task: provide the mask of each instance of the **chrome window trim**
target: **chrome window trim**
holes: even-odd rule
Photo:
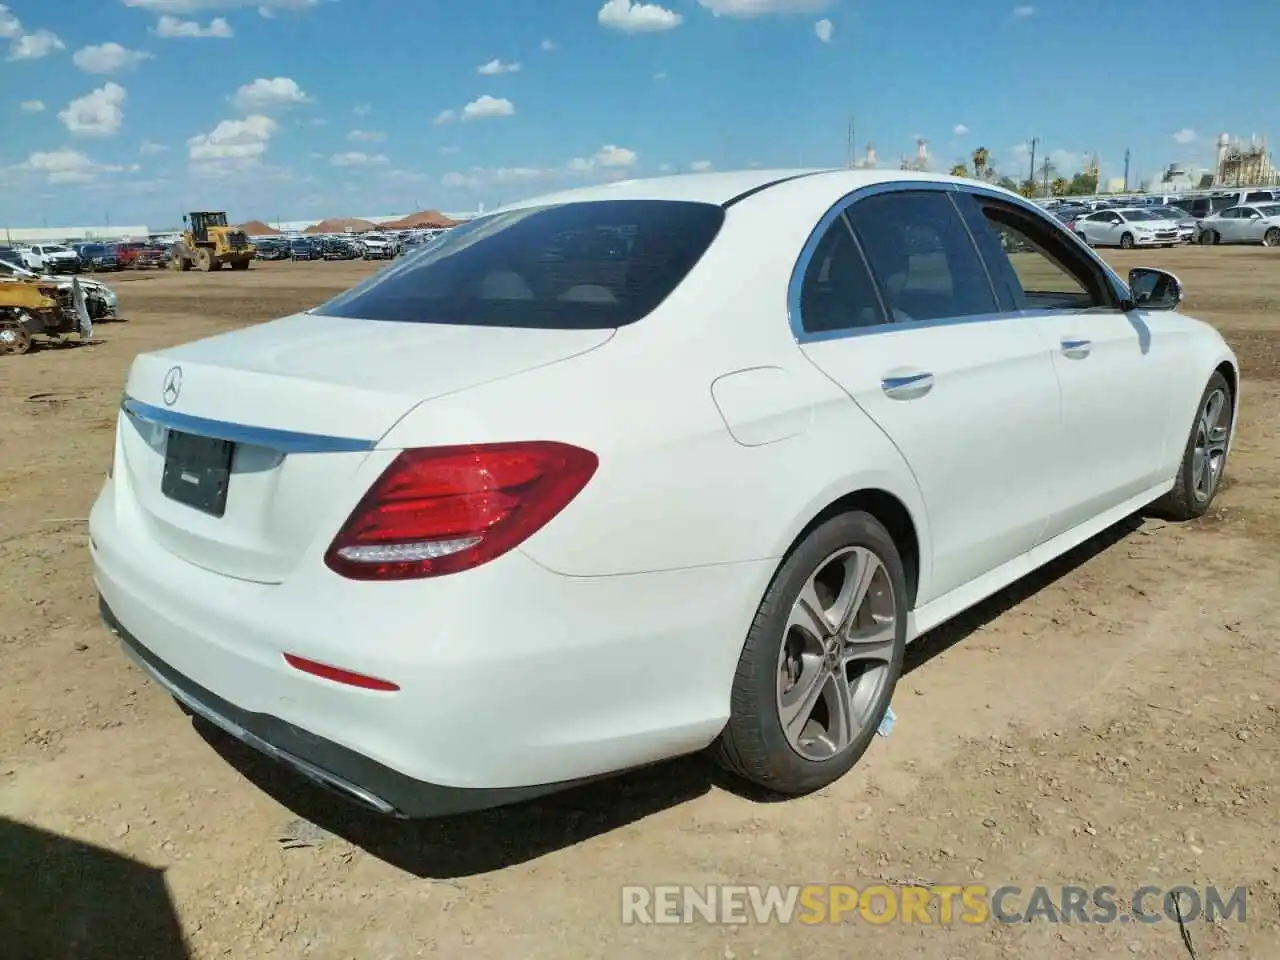
[[[190,434],[270,449],[286,454],[360,452],[372,450],[376,446],[377,440],[322,435],[244,425],[186,414],[149,405],[125,396],[120,407],[132,419],[162,426]]]
[[[949,181],[891,180],[858,188],[837,200],[819,220],[806,241],[791,272],[787,295],[788,322],[793,338],[800,345],[861,336],[886,334],[936,327],[1043,316],[1043,311],[1016,311],[904,322],[891,320],[877,325],[811,333],[804,330],[801,313],[801,287],[809,266],[824,235],[835,221],[843,217],[852,205],[865,198],[892,193],[927,191],[948,194],[964,192],[1005,202],[1037,217],[1041,222],[1071,238],[1080,250],[1096,265],[1111,284],[1117,299],[1122,303],[1130,299],[1129,287],[1096,252],[1054,218],[1025,198],[999,188]],[[975,242],[975,249],[990,285],[989,266]],[[958,208],[956,213],[973,243],[972,235]]]

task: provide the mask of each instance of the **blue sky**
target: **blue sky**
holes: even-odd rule
[[[0,225],[172,224],[183,209],[226,209],[234,220],[389,214],[425,207],[462,212],[593,179],[715,167],[843,165],[851,115],[860,151],[872,140],[882,163],[895,163],[923,135],[938,169],[985,145],[1002,172],[1025,177],[1025,143],[1034,135],[1068,175],[1087,152],[1101,155],[1105,174],[1119,175],[1130,146],[1135,181],[1174,161],[1209,162],[1216,133],[1263,134],[1275,118],[1280,4],[1259,4],[1219,6],[1186,0],[1059,0],[1020,6],[1001,0],[658,0],[95,0],[4,0],[0,10]]]

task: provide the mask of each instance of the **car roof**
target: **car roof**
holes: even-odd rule
[[[791,188],[829,196],[832,203],[854,190],[878,184],[898,181],[953,182],[978,186],[974,180],[916,171],[782,168],[778,169],[689,174],[621,180],[534,197],[504,206],[502,210],[526,209],[531,207],[576,202],[594,202],[612,200],[670,200],[699,202],[722,205],[751,193],[766,195],[770,186],[787,182]]]

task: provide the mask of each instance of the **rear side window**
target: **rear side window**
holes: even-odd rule
[[[876,278],[892,320],[899,322],[936,320],[996,313],[998,306],[986,271],[961,217],[946,193],[935,191],[904,191],[872,196],[850,205],[847,215]]]
[[[817,245],[804,275],[800,296],[801,324],[806,333],[818,334],[879,325],[886,322],[884,310],[862,254],[845,219],[842,215],[832,223]]]
[[[454,229],[397,264],[315,310],[322,315],[389,321],[549,329],[602,329],[629,325],[649,314],[677,287],[712,243],[725,218],[720,206],[695,202],[648,200],[613,200],[562,204],[491,214]]]

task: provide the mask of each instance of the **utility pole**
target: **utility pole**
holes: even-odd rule
[[[849,120],[847,146],[848,162],[848,167],[851,169],[856,166],[856,148],[855,125],[855,119],[852,115]]]
[[[1038,138],[1033,137],[1030,146],[1030,164],[1028,180],[1034,185],[1036,177],[1036,170],[1035,163],[1036,151],[1038,143]]]
[[[1044,197],[1050,196],[1050,183],[1049,179],[1052,168],[1052,163],[1049,157],[1045,157],[1042,162],[1043,188]]]
[[[1129,190],[1130,167],[1131,153],[1129,148],[1126,148],[1124,156],[1124,185],[1123,190],[1126,194]]]

